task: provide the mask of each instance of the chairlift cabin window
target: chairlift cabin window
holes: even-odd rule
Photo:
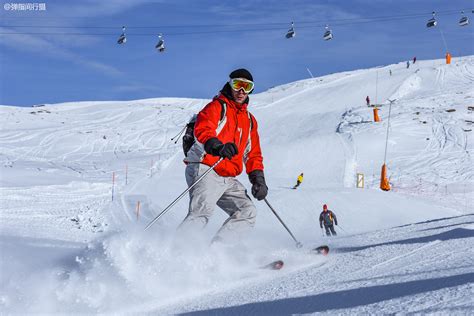
[[[459,25],[461,26],[465,26],[469,24],[469,20],[468,17],[464,16],[459,20]]]
[[[292,21],[291,26],[291,27],[287,32],[285,37],[288,39],[295,37],[296,33],[295,34],[294,24]]]
[[[326,30],[323,36],[324,40],[331,40],[333,37],[332,32],[329,28],[329,25],[326,24],[325,29]]]
[[[122,33],[119,37],[117,41],[118,44],[125,44],[127,40],[126,38],[125,31],[125,27],[122,28]]]
[[[435,13],[433,10],[432,14],[432,18],[428,20],[427,24],[425,25],[429,28],[433,27],[437,25],[437,22],[435,18]]]
[[[164,52],[165,48],[164,41],[162,38],[162,37],[161,33],[159,36],[159,40],[155,47],[159,52]]]
[[[327,30],[324,34],[323,36],[324,40],[331,40],[333,37],[332,32],[329,30]]]
[[[433,27],[437,25],[437,23],[436,19],[432,18],[427,22],[426,26],[429,28]]]
[[[162,40],[160,40],[155,47],[158,51],[159,49],[159,52],[163,52],[165,50],[164,41]]]

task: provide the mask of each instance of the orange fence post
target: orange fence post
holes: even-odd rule
[[[373,112],[374,118],[374,122],[380,122],[380,119],[378,113],[378,108],[376,107],[374,107]]]
[[[386,166],[387,165],[383,164],[381,172],[381,176],[380,189],[384,190],[385,191],[389,191],[391,188],[387,177]]]
[[[138,201],[137,204],[136,209],[136,213],[137,221],[139,220],[140,206],[140,201]]]

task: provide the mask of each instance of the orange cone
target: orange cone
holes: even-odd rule
[[[446,53],[446,64],[450,64],[451,62],[451,55],[448,51],[448,53]]]
[[[378,114],[378,108],[376,107],[374,107],[373,112],[374,118],[374,122],[379,122],[381,121]]]
[[[380,189],[384,190],[385,191],[389,191],[391,188],[389,182],[387,178],[386,171],[386,166],[384,163],[382,167],[381,176]]]

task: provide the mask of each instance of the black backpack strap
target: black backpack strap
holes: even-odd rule
[[[254,119],[253,115],[249,112],[248,111],[249,115],[250,125],[250,130],[252,130],[254,125]]]
[[[221,113],[220,120],[221,122],[224,118],[226,114],[226,111],[227,105],[223,100],[219,99],[217,99],[221,105]]]

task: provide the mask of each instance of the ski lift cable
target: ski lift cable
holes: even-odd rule
[[[282,28],[278,27],[279,28],[274,27],[272,28],[260,28],[246,29],[224,30],[197,31],[183,32],[162,32],[169,36],[195,35],[204,34],[227,33],[261,32],[268,31],[282,31]],[[117,33],[90,33],[68,32],[0,32],[0,35],[57,35],[92,36],[115,36]],[[370,21],[365,21],[346,23],[335,23],[331,26],[345,26],[368,23],[372,23],[374,21]],[[128,32],[128,36],[147,36],[154,35],[157,33],[138,33]],[[319,24],[321,25],[307,26],[299,26],[298,29],[306,29],[323,27],[327,24]],[[133,27],[127,27],[129,29]],[[13,26],[8,26],[13,28]]]
[[[169,36],[194,35],[202,34],[225,33],[248,32],[278,31],[281,31],[281,28],[269,28],[265,29],[256,29],[234,30],[227,30],[207,31],[185,32],[177,32],[173,33],[169,32],[161,32],[164,34],[169,37]],[[24,35],[67,35],[90,36],[114,36],[118,34],[114,33],[89,33],[67,32],[0,32],[0,35],[17,35],[15,34]],[[156,32],[150,33],[139,33],[127,32],[127,36],[156,36]]]
[[[272,30],[281,30],[281,28],[263,28],[258,29],[232,30],[216,30],[208,31],[186,32],[174,33],[167,32],[165,33],[177,35],[192,34],[208,34],[213,33],[240,32],[244,32]],[[83,28],[110,28],[108,27],[69,27],[35,26],[6,25],[0,25],[0,27],[19,28],[44,28],[48,29],[55,28],[59,29],[62,28],[78,29]],[[374,22],[376,20],[370,20],[366,19],[362,21],[352,22],[333,23],[330,25],[337,26],[341,26],[361,24]],[[316,25],[300,26],[297,28],[301,29],[317,27],[323,27],[327,24],[314,24]],[[384,19],[384,21],[392,21],[404,19],[408,19],[406,18],[394,17],[389,19]],[[30,32],[18,32],[18,34],[35,34],[46,33],[44,32],[32,33]],[[75,33],[57,33],[60,34],[67,34],[76,35]],[[135,29],[138,27],[128,27],[128,29]],[[89,33],[92,35],[96,35],[95,33]],[[98,34],[101,35],[107,35],[105,34]],[[152,28],[151,26],[146,28]],[[47,33],[56,34],[49,32]],[[117,27],[114,27],[115,30]]]
[[[314,26],[323,26],[328,23],[334,25],[347,25],[351,23],[367,23],[379,20],[407,19],[412,18],[417,18],[426,16],[426,13],[414,13],[412,14],[368,17],[358,18],[332,19],[321,21],[316,20],[312,21],[296,21],[295,24],[298,24],[301,29],[300,25],[311,24],[317,24]],[[283,26],[288,24],[288,22],[276,22],[272,23],[223,24],[192,25],[168,25],[146,26],[127,26],[128,29],[155,29],[178,28],[215,27],[230,27],[253,26],[276,26],[280,25]],[[120,26],[102,26],[98,25],[76,26],[45,25],[44,25],[0,25],[0,27],[34,28],[48,28],[71,29],[116,29]],[[452,15],[459,14],[459,10],[448,10],[444,11],[437,11],[436,15]],[[340,24],[338,22],[344,23]]]
[[[32,15],[24,15],[10,16],[6,16],[0,12],[0,17],[2,20],[9,19],[37,19],[41,20],[42,19],[46,19],[50,20],[57,19],[90,19],[92,16],[64,16],[36,15],[38,14]],[[438,13],[448,13],[455,12],[459,13],[460,10],[446,10],[441,11],[435,11]],[[462,10],[468,12],[474,13],[474,8],[463,8]],[[422,13],[411,13],[405,15],[416,15],[414,14],[426,15],[426,12]],[[360,19],[358,18],[348,18],[344,19],[337,19],[340,20],[345,20]],[[274,22],[280,24],[287,24],[287,22]],[[200,26],[198,25],[186,25],[190,27],[193,26]],[[304,22],[294,21],[297,23],[306,23]],[[249,24],[244,24],[247,25]],[[216,25],[211,25],[214,26]]]
[[[180,32],[162,32],[169,36],[196,35],[202,34],[225,33],[248,32],[277,31],[281,31],[281,27],[269,27],[267,28],[252,28],[246,29],[224,30],[219,30]],[[117,33],[91,33],[69,32],[0,32],[0,35],[63,35],[86,36],[115,36]],[[357,25],[355,24],[371,23],[375,21],[365,18],[358,21],[350,22],[332,23],[331,25],[336,26]],[[384,21],[389,21],[412,18],[414,17],[400,16],[393,16],[390,18],[385,18]],[[298,29],[305,29],[319,27],[323,27],[327,25],[327,23],[316,25],[299,26]],[[154,35],[157,33],[137,33],[129,32],[128,36],[147,36]],[[5,26],[10,28],[21,27],[34,27],[32,26]],[[64,27],[52,27],[44,26],[41,28],[62,28]],[[108,27],[99,27],[87,26],[90,28],[110,28]],[[71,28],[78,29],[79,27],[68,26],[64,28]],[[128,29],[138,28],[137,27],[133,27],[127,26]],[[450,14],[459,14],[459,11],[454,12]],[[263,25],[272,25],[272,23],[267,24],[260,24]],[[236,25],[227,25],[231,27]]]
[[[448,52],[449,52],[446,40],[445,39],[444,35],[442,31],[441,27],[438,27],[439,31],[440,31],[441,37],[445,47],[447,53]]]

